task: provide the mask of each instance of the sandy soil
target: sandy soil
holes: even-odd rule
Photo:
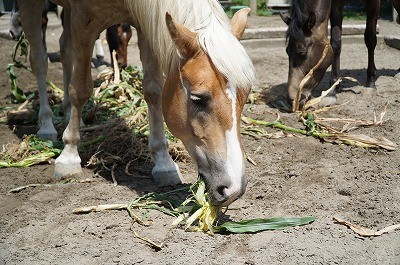
[[[200,233],[191,233],[169,227],[174,218],[151,211],[148,217],[154,221],[150,227],[135,226],[135,230],[141,235],[164,244],[164,248],[157,252],[133,236],[130,230],[130,219],[126,211],[117,211],[76,215],[70,212],[76,207],[109,203],[125,203],[139,195],[152,191],[161,192],[169,189],[159,190],[149,176],[150,162],[143,165],[145,170],[135,172],[132,178],[121,171],[116,176],[119,186],[114,186],[109,176],[97,177],[93,183],[77,183],[48,187],[31,188],[15,194],[7,193],[11,188],[32,183],[47,183],[53,181],[53,165],[40,165],[29,168],[0,170],[0,264],[228,264],[400,264],[400,231],[395,231],[376,238],[362,238],[343,226],[333,222],[332,217],[336,216],[373,229],[380,229],[390,225],[400,223],[400,151],[376,151],[355,147],[325,143],[311,137],[290,136],[274,139],[243,137],[244,147],[258,165],[246,164],[249,183],[246,194],[232,205],[226,214],[233,220],[266,217],[299,216],[314,216],[318,219],[310,225],[279,231],[239,235],[219,235],[211,236]],[[364,94],[361,87],[349,82],[343,84],[344,91],[337,96],[339,105],[324,116],[373,120],[375,112],[379,114],[387,103],[387,112],[383,126],[363,128],[356,131],[374,137],[385,137],[400,144],[400,95],[399,91],[400,77],[398,73],[400,52],[379,43],[376,52],[376,63],[378,68],[377,95]],[[260,82],[260,89],[264,97],[257,101],[251,113],[246,110],[246,115],[269,121],[276,119],[275,113],[279,112],[284,123],[302,128],[296,115],[280,112],[276,107],[285,96],[285,84],[287,76],[287,58],[284,47],[276,48],[248,49],[256,67]],[[367,60],[367,51],[363,44],[344,45],[342,56],[342,75],[356,78],[364,83]],[[9,84],[4,69],[11,60],[10,55],[14,42],[0,38],[0,64],[2,71],[0,77],[0,107],[10,105]],[[35,125],[11,125],[0,124],[0,146],[17,139],[27,132],[35,132]],[[26,91],[35,91],[36,85],[33,76],[25,72],[20,72],[20,85]],[[62,71],[60,63],[49,64],[49,77],[61,87]],[[57,51],[57,38],[61,28],[53,25],[49,30],[49,51]],[[192,163],[180,163],[187,183],[194,181],[196,177]],[[131,46],[129,64],[138,63],[135,41]],[[93,171],[85,169],[86,177],[93,177]],[[327,87],[329,71],[322,85]],[[278,131],[273,129],[267,129],[271,134]]]

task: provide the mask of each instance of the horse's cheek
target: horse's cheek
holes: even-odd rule
[[[185,95],[182,95],[182,89],[168,90],[164,91],[162,100],[163,110],[164,119],[170,132],[176,137],[180,138],[182,141],[187,132],[188,128],[187,123],[187,110],[185,98]]]

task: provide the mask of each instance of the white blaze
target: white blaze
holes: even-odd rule
[[[232,182],[232,184],[226,191],[228,196],[236,195],[234,193],[239,193],[241,189],[241,180],[243,172],[243,156],[237,132],[237,128],[238,124],[236,112],[236,91],[228,87],[227,92],[228,96],[231,100],[232,112],[232,130],[226,131],[227,155],[227,163],[226,161],[227,171],[228,175]]]

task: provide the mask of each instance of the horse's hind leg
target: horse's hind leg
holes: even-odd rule
[[[380,8],[380,0],[365,0],[367,15],[366,29],[364,35],[364,40],[368,50],[368,58],[367,79],[365,84],[365,88],[375,88],[376,72],[376,68],[374,58],[374,53],[377,42],[376,29],[377,21],[379,16]]]
[[[70,84],[68,89],[71,102],[71,116],[68,125],[63,134],[63,141],[65,146],[61,154],[55,161],[55,177],[63,177],[76,174],[81,172],[81,160],[78,153],[78,143],[80,139],[79,130],[83,106],[91,96],[93,89],[93,83],[91,75],[91,60],[94,43],[99,34],[96,21],[89,21],[92,23],[87,23],[86,17],[80,17],[77,13],[81,12],[79,8],[76,8],[71,11],[71,32],[72,46],[74,50],[74,70]]]
[[[145,99],[148,105],[150,126],[149,147],[151,155],[155,165],[152,171],[152,174],[155,181],[159,186],[164,186],[175,185],[181,183],[180,174],[178,166],[172,159],[168,152],[168,144],[165,135],[163,123],[162,103],[161,99],[162,95],[162,86],[163,82],[162,73],[160,68],[152,53],[150,46],[148,42],[140,31],[138,29],[138,41],[140,52],[140,56],[143,66],[144,77],[143,80],[143,90]]]
[[[26,37],[30,44],[30,62],[33,73],[37,80],[40,104],[39,117],[39,131],[37,132],[37,136],[43,139],[50,139],[54,141],[57,139],[57,132],[53,124],[53,114],[48,101],[46,81],[47,71],[48,66],[46,49],[42,41],[42,12],[45,2],[44,0],[40,1],[20,0],[18,2],[20,9],[20,17]]]

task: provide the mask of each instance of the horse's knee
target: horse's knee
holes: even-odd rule
[[[143,79],[143,89],[144,97],[145,101],[149,104],[155,105],[160,103],[162,94],[162,85],[161,81],[156,79],[157,78],[150,77],[145,75]]]
[[[44,49],[44,47],[40,46],[38,47],[31,47],[31,51],[29,57],[30,62],[33,74],[37,77],[38,77],[38,75],[46,76],[47,72],[48,65],[47,58],[48,58],[46,53]]]
[[[342,34],[341,30],[337,27],[333,27],[335,28],[332,28],[331,37],[331,44],[334,55],[336,55],[340,54],[342,45]]]
[[[376,33],[370,32],[371,31],[366,31],[364,34],[364,40],[365,44],[368,49],[375,49],[375,48],[377,44],[377,40]]]
[[[77,89],[75,85],[70,83],[69,88],[69,90],[68,88],[70,101],[72,105],[78,107],[82,107],[89,100],[92,95],[93,91],[93,81],[91,80],[81,85],[83,86],[79,86],[79,88],[85,88],[83,89]]]

